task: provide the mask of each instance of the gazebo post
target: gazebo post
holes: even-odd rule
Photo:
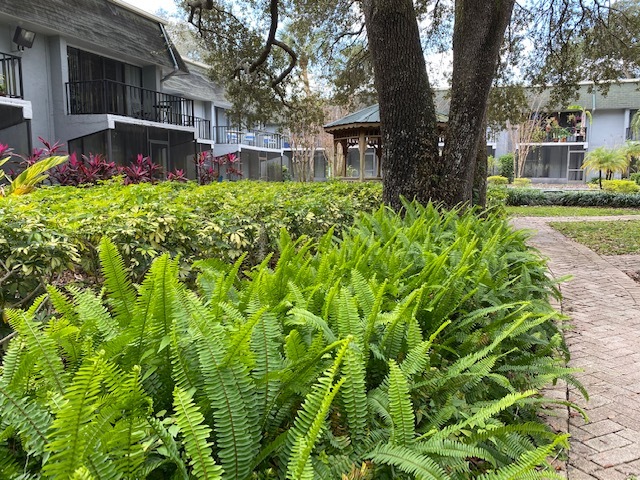
[[[347,139],[343,139],[341,140],[342,152],[342,177],[346,179],[347,173],[348,150],[349,148],[349,140]]]
[[[361,131],[359,138],[359,159],[360,163],[359,174],[359,181],[362,182],[364,181],[364,171],[365,165],[366,145],[367,147],[366,139],[366,135],[364,131]]]

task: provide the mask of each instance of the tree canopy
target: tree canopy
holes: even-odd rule
[[[249,122],[286,114],[311,95],[354,107],[379,101],[383,125],[385,201],[398,206],[398,195],[443,201],[448,206],[470,201],[479,143],[483,137],[491,86],[511,87],[500,91],[508,92],[526,85],[554,85],[553,102],[575,95],[579,81],[601,82],[640,75],[639,33],[640,29],[640,6],[633,0],[499,0],[493,3],[456,0],[184,0],[183,4],[200,36],[206,52],[202,59],[211,65],[214,80],[224,83],[236,109]],[[449,79],[451,88],[450,127],[444,150],[440,155],[435,137],[435,115],[428,74],[434,68],[424,60],[452,51]],[[492,114],[511,112],[510,102],[522,100],[522,95],[506,94],[491,96]],[[418,182],[407,181],[412,176],[422,179]],[[441,190],[443,182],[449,184],[446,191]],[[407,148],[413,137],[415,146]]]

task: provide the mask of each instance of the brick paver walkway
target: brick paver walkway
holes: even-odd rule
[[[568,239],[548,226],[548,221],[611,221],[640,220],[640,217],[626,216],[620,217],[515,218],[512,223],[518,228],[528,228],[537,232],[528,242],[549,259],[549,268],[555,277],[571,274],[575,278],[561,286],[563,296],[562,311],[571,317],[573,328],[565,335],[571,354],[570,365],[585,370],[577,375],[591,396],[587,403],[574,388],[570,387],[566,393],[569,399],[584,407],[591,421],[587,424],[574,412],[564,424],[571,434],[571,449],[566,467],[569,480],[613,480],[640,479],[640,285],[633,281],[623,270],[639,270],[640,263],[638,255],[619,258],[601,256],[587,248]],[[561,429],[563,420],[560,416],[551,424]]]

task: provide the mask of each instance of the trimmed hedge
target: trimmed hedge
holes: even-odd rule
[[[523,206],[527,205],[534,206],[554,205],[559,206],[607,207],[622,208],[640,208],[640,195],[600,191],[566,191],[552,192],[535,189],[529,189],[520,188],[516,189],[508,189],[506,204],[510,206]]]
[[[22,304],[24,299],[41,292],[45,283],[67,283],[72,277],[71,271],[83,279],[97,276],[99,271],[96,248],[102,236],[108,236],[119,246],[136,279],[149,268],[152,259],[165,252],[180,256],[183,265],[203,258],[235,259],[247,251],[247,264],[257,264],[269,253],[275,250],[280,230],[284,227],[294,239],[304,235],[317,239],[334,226],[337,231],[352,224],[356,215],[377,209],[381,202],[381,185],[374,183],[331,182],[312,184],[291,183],[227,182],[200,186],[194,183],[164,182],[156,185],[142,184],[125,186],[113,180],[102,185],[89,188],[63,187],[43,188],[26,197],[0,198],[0,306]]]

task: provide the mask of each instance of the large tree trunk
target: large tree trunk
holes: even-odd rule
[[[436,181],[433,176],[439,161],[435,108],[427,74],[423,52],[421,46],[417,20],[412,0],[363,0],[365,20],[374,69],[375,82],[379,101],[383,143],[382,173],[383,177],[383,201],[397,210],[401,207],[400,196],[426,203],[432,198],[431,187]]]
[[[486,207],[487,178],[488,168],[488,164],[487,147],[484,134],[482,135],[477,145],[476,153],[474,177],[472,195],[472,203],[482,208]],[[485,118],[482,124],[482,130],[485,131],[487,123]]]
[[[510,20],[515,0],[498,0],[488,1],[466,0],[456,0],[453,45],[453,66],[451,96],[448,127],[448,132],[443,153],[443,161],[438,183],[434,185],[433,196],[443,201],[446,206],[453,206],[460,203],[472,203],[472,198],[476,159],[480,141],[484,142],[485,134],[484,121],[489,93],[498,63],[500,50],[506,28]]]

